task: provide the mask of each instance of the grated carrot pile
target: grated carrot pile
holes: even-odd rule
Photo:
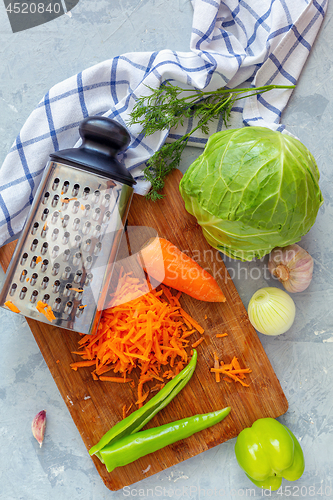
[[[196,332],[203,333],[203,329],[182,309],[179,300],[181,293],[173,295],[168,287],[162,284],[160,290],[151,290],[147,292],[146,283],[140,283],[138,279],[132,276],[132,272],[126,273],[122,269],[118,282],[117,289],[113,297],[112,307],[104,311],[97,331],[92,335],[84,335],[79,342],[80,350],[73,353],[80,355],[83,361],[70,364],[71,368],[75,370],[81,367],[81,363],[85,361],[96,366],[92,373],[94,380],[100,380],[116,382],[130,382],[134,385],[134,380],[129,376],[135,367],[139,367],[139,376],[137,384],[137,399],[136,403],[140,408],[148,396],[150,391],[144,387],[147,382],[155,382],[155,386],[151,390],[157,390],[164,386],[166,380],[172,378],[182,370],[188,361],[188,355],[186,349],[190,343],[189,336]],[[111,369],[117,375],[111,377],[103,375]]]
[[[245,375],[252,372],[252,370],[248,368],[241,368],[238,358],[234,356],[230,364],[226,364],[222,361],[219,361],[217,354],[214,351],[214,368],[211,368],[211,372],[215,374],[215,378],[216,382],[220,382],[220,374],[225,375],[224,379],[228,382],[238,382],[245,387],[249,387],[249,385],[242,380],[247,376]]]

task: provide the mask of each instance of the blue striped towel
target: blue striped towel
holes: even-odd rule
[[[193,24],[189,52],[178,52],[167,50],[140,53],[136,52],[124,54],[91,67],[51,88],[28,118],[17,137],[0,170],[0,246],[21,231],[50,153],[62,149],[78,146],[80,142],[78,130],[79,123],[88,116],[95,115],[107,116],[126,126],[136,98],[150,92],[148,87],[157,88],[164,80],[171,80],[178,84],[211,91],[224,86],[234,88],[246,82],[248,86],[260,86],[270,84],[288,85],[296,84],[326,12],[327,0],[193,0]],[[284,127],[280,122],[282,112],[290,97],[292,90],[275,90],[259,96],[246,99],[244,104],[234,109],[230,126],[259,125],[283,131]],[[183,129],[161,131],[147,137],[143,136],[138,126],[130,127],[131,143],[119,158],[138,181],[135,191],[145,195],[150,185],[142,178],[142,169],[145,161],[169,139],[175,139],[186,130],[186,123]],[[207,139],[198,132],[189,144],[203,147]],[[217,120],[211,127],[211,133],[221,130],[223,124]]]

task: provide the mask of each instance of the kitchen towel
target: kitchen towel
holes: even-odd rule
[[[308,56],[327,9],[327,0],[192,0],[193,8],[192,34],[188,53],[168,50],[127,53],[99,63],[56,85],[49,90],[28,118],[17,137],[0,170],[0,246],[21,231],[50,153],[62,149],[78,146],[80,142],[78,130],[79,123],[88,116],[97,115],[107,116],[126,126],[136,98],[149,92],[148,87],[156,88],[165,80],[173,81],[177,84],[210,91],[223,87],[234,88],[246,82],[247,86],[260,86],[270,84],[295,85]],[[246,99],[244,105],[237,105],[233,110],[231,127],[240,119],[241,125],[259,125],[282,131],[285,127],[280,122],[282,112],[293,90],[274,90],[259,96]],[[138,125],[130,128],[131,142],[127,150],[120,154],[119,158],[137,180],[136,193],[145,194],[149,189],[149,183],[143,179],[142,170],[145,161],[168,140],[176,139],[184,130],[165,130],[148,137],[143,136]],[[203,147],[207,139],[198,132],[188,144]],[[210,128],[211,133],[222,129],[223,125],[218,119]]]

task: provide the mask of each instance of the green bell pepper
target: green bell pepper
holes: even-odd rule
[[[304,457],[302,449],[298,441],[291,431],[285,426],[272,418],[261,418],[254,422],[252,426],[241,431],[237,439],[235,447],[235,452],[238,463],[244,471],[249,479],[257,486],[264,489],[270,489],[274,491],[280,488],[283,478],[289,481],[294,481],[300,478],[304,471]]]

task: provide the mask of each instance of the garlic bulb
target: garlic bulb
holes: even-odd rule
[[[253,294],[248,306],[248,311],[249,319],[254,328],[263,334],[273,336],[285,333],[293,324],[295,317],[296,309],[294,301],[286,292],[279,288],[273,287],[268,287],[260,289]]]
[[[313,272],[313,260],[310,254],[305,250],[295,243],[286,247],[282,248],[277,247],[271,252],[269,257],[268,268],[271,274],[279,280],[287,291],[293,293],[304,291],[309,285],[311,281]]]

